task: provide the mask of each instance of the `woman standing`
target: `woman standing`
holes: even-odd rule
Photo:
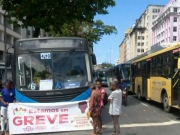
[[[96,85],[92,84],[90,88],[91,88],[92,92],[90,99],[89,109],[93,122],[93,133],[90,135],[96,135],[96,133],[102,133],[101,122],[100,124],[99,118],[101,110],[101,96],[100,92],[96,90]],[[97,126],[99,130],[96,132],[96,128]]]

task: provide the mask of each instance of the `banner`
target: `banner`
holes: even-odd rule
[[[92,129],[92,119],[87,119],[87,114],[89,106],[89,102],[87,101],[80,101],[78,102],[71,102],[51,103],[13,103],[9,105],[8,109],[10,134],[22,134],[50,132],[73,131],[78,130],[88,130]]]

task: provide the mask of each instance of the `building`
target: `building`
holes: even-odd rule
[[[129,48],[128,50],[130,54],[127,55],[127,57],[126,61],[130,60],[131,59],[148,51],[152,45],[152,24],[155,18],[157,17],[161,10],[164,6],[160,5],[149,5],[141,15],[136,21],[136,22],[133,26],[129,34],[127,35],[126,35],[129,46]]]
[[[123,40],[119,46],[119,55],[120,53],[119,59],[119,63],[123,63],[127,61],[127,59],[130,59],[130,53],[131,55],[130,50],[129,34],[131,31],[130,27],[129,29],[126,30],[124,39]]]
[[[120,64],[120,60],[118,59],[115,60],[115,65],[116,65]]]
[[[4,33],[4,10],[3,12],[2,7],[0,7],[0,81],[4,79],[5,65],[5,51],[4,36],[5,36]],[[7,18],[6,20],[6,47],[7,47],[6,51],[8,50],[9,53],[12,53],[13,51],[13,49],[8,49],[11,45],[12,47],[15,42],[15,41],[21,38],[21,28],[18,27],[13,25],[14,24],[9,24]],[[7,68],[7,79],[13,78],[11,76],[11,72],[10,68]]]
[[[33,38],[34,33],[35,29],[34,27],[27,27],[29,28],[22,29],[22,37],[23,39],[28,38]],[[48,35],[45,31],[41,29],[40,32],[39,37],[47,37]]]
[[[126,51],[125,37],[119,46],[119,55],[120,53],[119,58],[119,62],[122,63],[126,61],[126,54],[125,49]],[[115,62],[116,64],[116,59]]]
[[[153,37],[152,42],[153,40],[153,45],[157,44],[168,43],[179,42],[180,40],[180,0],[170,0],[170,2],[162,9],[156,18],[153,22],[153,26],[152,29],[153,33]]]

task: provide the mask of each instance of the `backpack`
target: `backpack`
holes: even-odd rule
[[[108,96],[106,92],[105,93],[103,101],[104,106],[106,106],[108,102]]]

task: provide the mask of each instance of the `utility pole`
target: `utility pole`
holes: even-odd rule
[[[111,63],[111,47],[110,49],[110,65]]]
[[[5,50],[7,50],[6,37],[6,15],[4,13],[4,49],[5,59],[4,57],[5,63],[5,81],[7,81],[7,72],[6,61],[6,57],[7,51]]]

